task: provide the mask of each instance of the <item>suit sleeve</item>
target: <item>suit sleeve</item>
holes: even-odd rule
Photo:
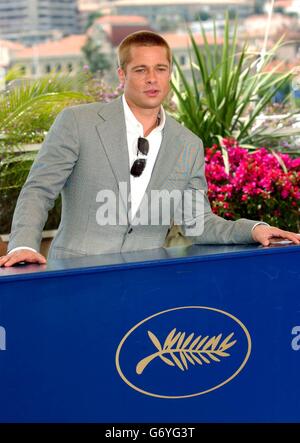
[[[257,221],[242,218],[235,221],[226,220],[213,213],[207,195],[207,184],[205,176],[205,165],[203,145],[200,140],[200,145],[193,166],[192,166],[187,195],[184,199],[189,201],[184,206],[184,214],[183,218],[184,222],[182,229],[184,234],[195,244],[242,244],[255,243],[252,236],[251,232]]]
[[[55,201],[72,171],[79,155],[79,142],[78,129],[72,109],[65,109],[58,116],[50,129],[46,138],[33,164],[26,181],[19,195],[14,214],[8,248],[9,251],[19,246],[27,246],[39,251],[42,234],[42,231],[47,220],[48,212],[54,205]]]

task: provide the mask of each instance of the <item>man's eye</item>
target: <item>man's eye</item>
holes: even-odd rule
[[[139,72],[137,73],[143,72],[146,70],[142,68],[140,69],[138,69],[134,72]]]

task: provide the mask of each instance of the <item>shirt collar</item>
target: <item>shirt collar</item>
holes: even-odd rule
[[[141,135],[143,135],[143,126],[137,119],[131,110],[126,100],[125,95],[126,94],[123,94],[122,99],[124,110],[125,119],[127,131],[130,130],[136,130],[141,131]],[[157,127],[153,129],[149,135],[153,133],[155,131],[162,131],[164,127],[166,118],[165,112],[162,105],[161,104],[159,115],[160,113],[160,123]]]

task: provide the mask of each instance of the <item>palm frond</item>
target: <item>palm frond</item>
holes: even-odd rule
[[[76,78],[76,88],[80,90],[74,90],[74,79],[67,76],[48,76],[32,82],[24,80],[17,86],[10,88],[0,95],[0,145],[4,150],[6,145],[16,144],[20,142],[24,142],[24,134],[38,132],[42,132],[48,129],[56,116],[63,108],[71,104],[86,102],[92,100],[81,91],[81,78]]]

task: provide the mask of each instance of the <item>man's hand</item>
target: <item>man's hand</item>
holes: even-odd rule
[[[33,263],[44,264],[47,262],[44,256],[37,252],[35,252],[25,249],[22,249],[15,251],[4,256],[0,257],[0,268],[1,266],[5,267],[9,267],[21,262]]]
[[[269,246],[272,239],[284,240],[288,240],[295,244],[300,245],[300,234],[298,234],[280,229],[275,227],[267,226],[268,225],[259,224],[253,229],[252,234],[253,239],[264,246]]]

